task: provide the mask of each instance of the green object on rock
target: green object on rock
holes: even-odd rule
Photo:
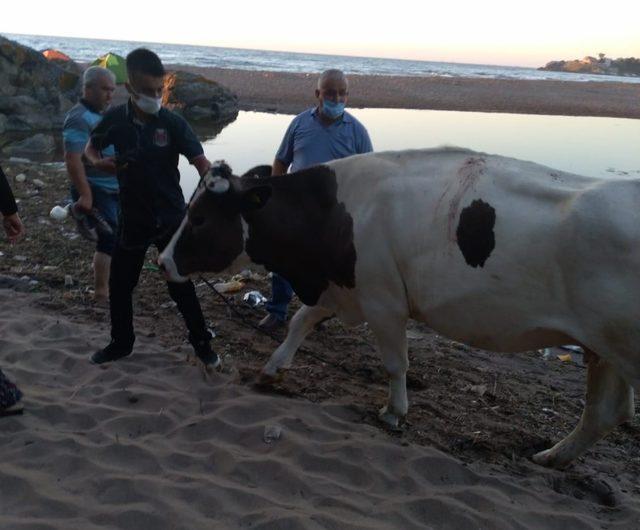
[[[91,66],[100,66],[108,69],[114,73],[116,77],[116,84],[122,84],[126,82],[127,78],[125,59],[114,53],[110,52],[92,61]]]
[[[146,270],[156,272],[160,271],[160,268],[156,265],[152,263],[146,263],[143,265],[143,269]]]

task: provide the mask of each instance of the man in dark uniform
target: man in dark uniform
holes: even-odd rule
[[[108,111],[93,131],[84,153],[93,164],[101,159],[101,149],[112,144],[116,150],[111,169],[117,174],[120,190],[120,203],[121,213],[118,239],[112,258],[109,288],[110,292],[111,342],[92,356],[92,362],[99,364],[119,359],[131,354],[135,338],[133,324],[132,293],[138,281],[147,249],[154,243],[161,252],[185,216],[185,201],[179,183],[178,159],[180,154],[184,155],[202,176],[210,169],[210,163],[204,155],[202,147],[189,125],[183,118],[161,107],[161,102],[165,70],[158,56],[149,50],[140,47],[126,57],[128,80],[126,87],[130,95],[129,101]],[[192,283],[167,282],[169,293],[183,316],[189,332],[189,339],[197,355],[204,364],[215,367],[221,362],[210,346],[210,336]],[[102,159],[101,168],[109,163]]]
[[[25,228],[18,214],[18,209],[11,189],[2,168],[0,166],[0,216],[7,237],[10,243],[16,243],[25,233]],[[0,417],[22,413],[23,407],[20,401],[22,398],[22,393],[14,383],[5,376],[0,369]]]

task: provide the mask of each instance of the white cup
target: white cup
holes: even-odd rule
[[[68,216],[69,212],[69,206],[63,207],[57,205],[52,208],[52,209],[50,213],[50,217],[55,220],[59,221],[63,220]]]

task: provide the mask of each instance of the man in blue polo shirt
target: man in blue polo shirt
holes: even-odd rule
[[[343,71],[331,69],[321,73],[315,93],[318,104],[295,117],[289,126],[274,160],[272,171],[272,175],[281,175],[288,171],[295,172],[319,164],[353,155],[372,151],[372,145],[366,128],[354,117],[345,110],[348,97],[348,81]],[[284,326],[286,320],[287,308],[293,293],[290,284],[280,276],[272,274],[272,297],[266,305],[269,314],[258,324],[262,329],[271,330]]]
[[[83,154],[86,145],[92,131],[101,120],[103,111],[109,106],[115,87],[115,76],[110,70],[94,65],[85,71],[83,77],[83,95],[79,102],[67,113],[63,127],[63,136],[66,166],[72,185],[71,194],[81,214],[91,214],[95,210],[110,225],[112,232],[97,231],[97,242],[93,259],[94,281],[94,296],[97,303],[106,303],[108,299],[109,274],[111,258],[115,244],[115,236],[118,214],[118,181],[112,172],[112,163],[101,160],[92,165]],[[103,152],[104,157],[113,156],[113,146],[107,146]]]

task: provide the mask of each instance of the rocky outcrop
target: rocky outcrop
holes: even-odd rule
[[[53,153],[56,148],[54,137],[50,134],[39,133],[21,141],[12,143],[2,149],[2,154],[6,156],[34,158],[45,157]]]
[[[71,71],[66,71],[45,59],[41,53],[0,36],[0,134],[6,133],[56,129],[61,127],[65,114],[78,98],[80,93],[80,75]]]
[[[200,120],[207,120],[219,122],[226,122],[234,120],[237,116],[239,110],[237,96],[228,89],[217,83],[200,75],[181,71],[177,71],[168,75],[165,80],[163,100],[163,106],[180,113],[187,119]]]
[[[605,57],[602,53],[599,58],[588,56],[578,60],[562,61],[552,61],[538,69],[545,71],[554,71],[576,73],[582,73],[602,75],[633,76],[640,76],[640,59],[632,58],[621,58],[614,60]]]
[[[83,68],[79,64],[72,60],[67,60],[55,59],[47,58],[49,63],[57,66],[63,70],[69,73],[73,74],[79,78],[83,75]]]

